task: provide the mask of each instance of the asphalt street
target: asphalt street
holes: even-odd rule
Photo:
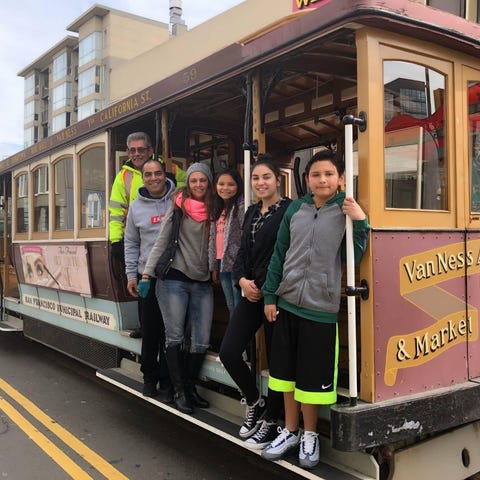
[[[249,480],[256,478],[283,480],[294,480],[300,477],[262,459],[256,455],[229,443],[152,405],[115,388],[97,378],[94,370],[46,347],[26,339],[19,333],[0,333],[0,477],[7,480],[61,480],[71,478],[79,479],[152,480],[190,479],[201,480]]]

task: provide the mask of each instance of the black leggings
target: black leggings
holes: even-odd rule
[[[267,360],[270,361],[270,354],[273,325],[267,321],[264,312],[264,304],[263,299],[258,302],[252,303],[243,296],[236,307],[228,324],[220,349],[219,356],[224,366],[243,394],[250,405],[256,402],[259,397],[259,393],[254,376],[243,358],[243,353],[259,328],[264,325],[267,354]],[[283,393],[268,389],[266,420],[278,420],[283,411]]]
[[[164,382],[169,379],[169,375],[164,354],[165,342],[165,332],[163,320],[158,304],[155,292],[156,279],[152,277],[149,291],[146,298],[140,298],[139,303],[139,317],[142,333],[141,356],[141,371],[144,376],[144,382],[149,383]]]

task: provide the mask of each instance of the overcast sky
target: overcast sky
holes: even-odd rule
[[[70,33],[64,28],[71,23],[96,3],[163,22],[169,23],[169,0],[97,0],[15,0],[11,3],[6,0],[0,0],[0,16],[1,20],[0,35],[0,103],[1,107],[0,122],[0,159],[23,148],[23,79],[16,74],[35,60]],[[210,18],[242,2],[244,0],[183,0],[183,17],[188,27],[192,28]]]

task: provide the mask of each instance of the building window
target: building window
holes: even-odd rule
[[[466,0],[428,0],[427,5],[451,13],[465,18],[465,6]]]
[[[387,208],[440,210],[448,210],[447,197],[448,183],[446,150],[446,122],[444,101],[446,80],[444,75],[425,66],[402,61],[384,61],[384,72],[385,175],[386,203]]]
[[[51,133],[55,133],[69,126],[70,126],[70,112],[65,112],[63,113],[52,117]]]
[[[80,177],[81,199],[81,228],[94,228],[105,227],[105,208],[106,204],[105,197],[105,151],[104,147],[94,147],[81,154],[80,159]]]
[[[64,52],[53,60],[53,82],[57,81],[66,76],[71,74],[71,52]]]
[[[107,65],[103,64],[101,68],[101,84],[103,85],[107,83],[108,79],[108,73],[109,69]]]
[[[79,121],[101,110],[101,101],[97,100],[93,100],[79,106],[78,109],[77,116],[77,120]]]
[[[71,82],[64,82],[53,89],[53,98],[52,103],[53,111],[64,107],[71,106],[72,102],[72,87]]]
[[[73,177],[73,157],[68,157],[57,162],[54,166],[54,190],[55,194],[54,198],[55,206],[54,229],[60,231],[73,230],[74,214],[74,200]]]
[[[100,67],[98,66],[94,66],[80,73],[78,79],[78,98],[80,99],[86,97],[95,93],[99,93],[100,89],[99,81]]]
[[[26,148],[38,142],[38,128],[39,127],[35,126],[34,127],[30,127],[25,129],[24,132],[24,147]]]
[[[423,88],[420,90],[412,88],[400,88],[400,104],[402,105],[402,109],[403,113],[409,114],[415,117],[422,118],[427,114],[427,109],[426,111],[427,104],[425,92]]]
[[[35,232],[48,232],[49,216],[48,179],[48,166],[37,168],[33,173],[34,189],[33,203],[34,223],[33,227]]]
[[[38,106],[39,102],[36,100],[29,102],[24,106],[24,123],[27,124],[38,120]]]
[[[16,206],[16,233],[27,233],[29,228],[29,213],[28,190],[28,174],[22,174],[17,177],[16,182],[16,191],[17,195]]]
[[[79,65],[80,67],[84,65],[93,60],[101,58],[102,42],[102,32],[93,32],[79,42]]]
[[[51,133],[55,133],[61,130],[66,127],[66,118],[65,113],[52,117],[52,122]]]
[[[38,72],[33,72],[33,73],[26,77],[25,76],[24,85],[24,97],[27,98],[39,93],[39,77]]]

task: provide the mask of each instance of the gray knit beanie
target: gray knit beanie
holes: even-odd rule
[[[196,163],[191,164],[188,168],[186,172],[186,182],[188,185],[188,180],[190,175],[195,172],[200,172],[204,174],[207,178],[211,186],[213,183],[213,179],[212,175],[211,170],[206,164],[200,162],[196,162]]]

